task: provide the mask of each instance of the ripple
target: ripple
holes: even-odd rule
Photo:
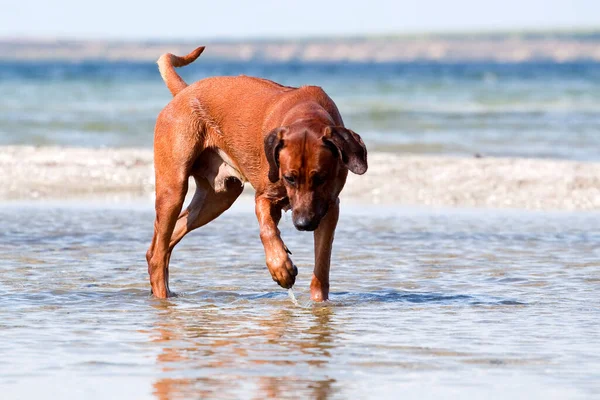
[[[600,279],[600,214],[385,210],[344,210],[336,233],[331,274],[331,301],[315,304],[310,301],[309,285],[313,266],[312,236],[295,231],[286,216],[280,228],[300,272],[294,290],[299,306],[292,303],[286,291],[273,283],[265,265],[254,215],[242,211],[229,213],[185,238],[171,256],[171,286],[179,296],[163,300],[150,296],[145,259],[153,216],[150,209],[74,209],[12,206],[0,209],[3,231],[0,242],[0,324],[3,386],[18,388],[49,387],[43,382],[61,382],[74,393],[91,383],[121,377],[123,387],[135,383],[147,388],[149,396],[188,397],[203,393],[205,397],[305,397],[374,397],[374,388],[425,381],[445,395],[454,390],[473,395],[472,376],[485,387],[511,387],[518,376],[522,393],[537,395],[545,390],[589,398],[599,391],[596,365],[600,362],[600,335],[598,331],[597,283]],[[34,222],[25,230],[22,224],[24,214]],[[389,392],[377,392],[377,398],[392,398]]]

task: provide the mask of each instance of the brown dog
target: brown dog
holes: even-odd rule
[[[297,88],[283,86],[268,80],[244,76],[207,78],[188,86],[173,69],[193,62],[205,48],[199,47],[184,58],[165,53],[158,61],[160,73],[174,98],[159,114],[155,128],[154,155],[156,182],[156,217],[152,242],[146,256],[152,289],[155,296],[164,298],[170,295],[168,283],[168,264],[173,247],[189,232],[210,222],[230,207],[241,193],[245,182],[249,182],[256,191],[255,204],[267,266],[274,280],[285,289],[293,286],[297,272],[277,227],[283,210],[292,209],[294,226],[299,230],[314,231],[315,265],[311,285],[311,298],[316,301],[328,300],[330,259],[334,235],[339,213],[339,195],[345,183],[348,170],[361,175],[367,171],[367,150],[359,135],[346,128],[335,104],[321,88],[312,86]],[[195,179],[197,189],[187,209],[181,213],[190,175]]]

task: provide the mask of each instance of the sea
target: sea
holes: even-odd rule
[[[580,160],[599,160],[600,153],[600,63],[583,61],[566,63],[535,61],[520,63],[442,62],[372,63],[332,63],[288,62],[284,63],[204,61],[201,56],[196,62],[178,71],[188,83],[210,76],[246,75],[263,77],[291,86],[320,85],[337,104],[347,126],[360,134],[370,150],[402,153],[554,158]],[[172,98],[160,77],[156,64],[149,62],[39,62],[0,62],[0,145],[48,145],[78,147],[151,147],[156,115]]]
[[[65,399],[177,399],[200,398],[235,399],[600,399],[600,213],[593,212],[457,209],[343,203],[332,256],[330,302],[316,304],[308,299],[313,263],[313,235],[295,231],[288,212],[280,223],[281,233],[299,270],[294,292],[296,303],[272,281],[265,265],[252,199],[242,199],[217,220],[189,234],[172,252],[169,287],[178,295],[162,301],[151,296],[145,257],[153,232],[154,210],[151,200],[109,203],[60,198],[0,202],[0,390],[2,399],[58,398]],[[600,64],[592,62],[461,63],[437,62],[383,63],[220,62],[200,59],[180,71],[188,83],[208,76],[244,74],[272,79],[286,85],[320,85],[336,102],[347,126],[361,134],[371,153],[447,155],[461,157],[528,157],[600,162]],[[35,62],[0,62],[0,157],[5,145],[104,148],[152,148],[154,119],[171,98],[153,62]]]

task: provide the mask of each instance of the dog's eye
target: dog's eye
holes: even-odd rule
[[[317,175],[314,175],[312,179],[314,187],[315,186],[319,186],[321,185],[325,182],[325,178],[321,176]]]
[[[287,182],[289,184],[293,186],[294,184],[295,186],[295,177],[290,175],[291,176],[284,176],[284,178]]]

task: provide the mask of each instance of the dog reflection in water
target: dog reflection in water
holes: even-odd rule
[[[242,321],[235,316],[218,313],[194,313],[194,317],[173,307],[160,304],[158,317],[154,328],[148,331],[152,343],[161,349],[155,360],[162,376],[153,383],[153,392],[157,399],[164,400],[180,398],[239,398],[242,391],[247,398],[251,392],[254,398],[284,398],[294,394],[298,397],[328,399],[335,391],[335,380],[326,377],[327,365],[333,352],[335,332],[331,322],[333,311],[330,307],[319,307],[310,310],[308,324],[294,324],[298,317],[292,309],[276,308],[259,318],[252,317],[251,324],[236,330]],[[296,364],[300,371],[305,370],[307,364],[323,372],[323,378],[302,377],[292,378],[284,374],[273,377],[272,372],[282,367],[293,368]],[[225,337],[215,337],[215,332],[230,332]],[[253,372],[247,375],[239,373],[244,370]],[[262,376],[259,371],[266,371]]]

